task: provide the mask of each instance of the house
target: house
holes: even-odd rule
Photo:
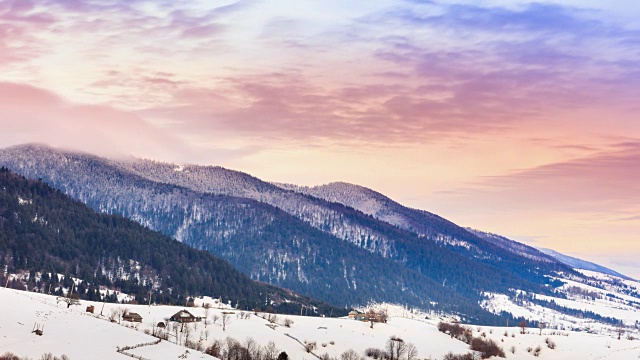
[[[170,321],[173,321],[181,323],[188,323],[200,321],[203,319],[201,317],[197,317],[192,314],[186,310],[182,310],[170,317]]]
[[[373,310],[370,310],[365,313],[361,313],[356,311],[349,312],[349,318],[354,320],[367,322],[368,321],[378,322],[382,323],[386,323],[387,321],[386,311],[377,312]]]
[[[130,312],[123,315],[123,321],[136,322],[142,322],[142,318],[139,314],[131,312]]]
[[[91,313],[93,314],[95,310],[95,307],[92,305],[86,307],[86,312]]]

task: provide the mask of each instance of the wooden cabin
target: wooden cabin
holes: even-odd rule
[[[131,312],[128,313],[122,316],[124,321],[135,322],[142,322],[142,318],[139,314]]]
[[[173,321],[181,323],[188,323],[200,321],[203,319],[201,317],[197,317],[192,314],[186,310],[181,310],[175,314],[170,317],[170,320]]]

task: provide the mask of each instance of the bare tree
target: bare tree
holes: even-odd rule
[[[290,328],[293,323],[294,323],[292,319],[287,317],[287,318],[284,319],[283,323],[285,327]]]
[[[621,324],[617,326],[615,331],[618,335],[618,340],[620,340],[622,335],[625,333],[625,329],[623,328],[622,324]]]
[[[264,348],[264,360],[276,360],[278,355],[280,351],[277,347],[276,345],[273,341],[269,341],[265,347]]]
[[[370,328],[373,328],[374,322],[376,322],[376,318],[377,314],[374,309],[370,309],[366,314],[366,316],[370,323]]]
[[[188,325],[184,327],[183,331],[184,345],[186,346],[191,342],[191,338],[192,332],[191,327],[187,324]]]
[[[357,352],[352,349],[349,349],[341,354],[340,359],[341,360],[361,360],[362,358]]]
[[[542,322],[541,320],[538,324],[538,328],[539,326],[540,331],[539,335],[542,335],[542,330],[546,328],[546,323]]]
[[[523,319],[518,325],[521,329],[521,334],[525,334],[525,330],[528,326],[527,321]]]
[[[176,322],[171,322],[171,326],[172,330],[175,334],[174,333],[176,344],[179,344],[179,339],[180,325]]]
[[[68,309],[69,307],[73,305],[80,305],[79,296],[76,294],[69,294],[68,296],[64,297],[59,297],[58,300],[63,302],[66,303]]]
[[[387,341],[385,350],[389,356],[389,360],[400,360],[402,356],[407,352],[407,346],[403,340],[395,336],[391,336]]]
[[[278,320],[278,318],[276,314],[269,314],[267,321],[272,324],[275,324]]]
[[[257,357],[255,355],[259,348],[260,347],[252,337],[247,337],[245,340],[244,347],[246,350],[247,355],[250,355],[246,358],[251,359],[253,359]]]
[[[129,312],[127,308],[118,308],[118,322],[121,323],[122,318]]]
[[[115,322],[118,316],[118,310],[116,308],[112,308],[108,318],[111,322]]]
[[[411,343],[407,343],[406,346],[406,360],[415,360],[419,359],[418,356],[418,351],[415,345]]]
[[[227,313],[223,313],[222,315],[222,319],[223,331],[226,331],[226,327],[231,321],[231,316]]]
[[[206,328],[208,324],[208,320],[210,313],[211,309],[211,305],[209,303],[205,303],[203,306],[204,310],[204,324]]]

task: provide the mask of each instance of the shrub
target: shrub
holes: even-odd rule
[[[306,351],[309,353],[313,351],[317,348],[317,344],[314,340],[314,342],[307,342],[305,346]]]
[[[12,353],[7,352],[6,354],[0,355],[0,360],[20,360],[20,358],[16,355]]]
[[[540,346],[538,345],[533,351],[533,355],[537,357],[540,355],[541,351],[542,350]]]
[[[367,348],[365,351],[365,355],[374,359],[382,359],[384,355],[384,353],[381,349],[373,348]]]
[[[206,347],[205,353],[214,357],[221,357],[221,344],[219,340],[216,340],[212,345],[207,348]]]
[[[462,354],[453,354],[452,352],[448,352],[443,358],[443,360],[474,360],[474,357],[472,353]]]
[[[550,339],[551,338],[546,338],[545,341],[546,344],[549,349],[555,349],[556,347],[556,346],[555,342]]]
[[[481,338],[475,337],[471,342],[471,350],[477,351],[481,353],[481,357],[484,359],[494,356],[501,357],[506,357],[503,348],[501,347],[491,339],[485,340]]]

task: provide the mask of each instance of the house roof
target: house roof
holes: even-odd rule
[[[195,318],[195,316],[189,312],[185,310],[182,310],[173,315],[173,317],[188,318]]]

